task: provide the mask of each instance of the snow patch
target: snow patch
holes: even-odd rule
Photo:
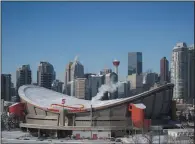
[[[144,94],[149,92],[147,91],[130,97],[118,99],[108,100],[102,101],[100,100],[103,96],[106,91],[111,92],[115,92],[117,89],[121,84],[121,82],[119,82],[115,84],[106,85],[100,86],[98,94],[94,97],[93,97],[92,101],[87,100],[79,99],[75,97],[66,95],[61,93],[56,92],[52,90],[37,86],[33,85],[25,85],[20,87],[18,91],[19,92],[19,96],[24,100],[32,104],[33,105],[44,108],[51,108],[51,104],[60,104],[62,103],[62,99],[65,99],[65,106],[72,106],[74,107],[79,105],[83,107],[85,109],[90,109],[92,104],[93,108],[99,108],[107,106],[108,107],[112,105],[113,105],[133,100],[134,99],[137,97],[141,97]],[[61,109],[63,108],[58,108]]]
[[[11,107],[14,106],[20,103],[18,102],[13,104],[9,107]]]
[[[136,134],[138,135],[129,136],[131,137],[127,138],[121,138],[121,140],[125,143],[133,143],[131,144],[138,143],[142,144],[155,143],[159,143],[160,141],[160,144],[167,144],[168,140],[166,135],[154,136],[151,137],[151,139],[149,135]]]
[[[142,103],[138,104],[134,104],[135,106],[136,107],[141,109],[145,109],[147,107],[143,104]]]

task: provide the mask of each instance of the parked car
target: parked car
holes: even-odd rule
[[[114,141],[118,142],[122,142],[122,140],[118,138]]]
[[[115,138],[113,137],[112,136],[110,140],[112,141],[115,141]]]

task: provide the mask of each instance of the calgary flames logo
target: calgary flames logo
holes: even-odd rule
[[[62,99],[61,104],[51,104],[52,109],[54,109],[58,107],[62,107],[67,109],[69,113],[70,112],[84,112],[85,111],[84,106],[85,105],[80,104],[70,105],[72,106],[68,105],[65,105],[66,101],[66,99]]]

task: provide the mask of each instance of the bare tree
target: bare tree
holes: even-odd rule
[[[189,137],[187,137],[188,139],[183,140],[185,139],[181,140],[183,139],[179,136],[178,137],[167,135],[165,138],[167,139],[167,143],[170,144],[194,144],[193,139]]]
[[[165,137],[167,141],[168,144],[176,144],[176,141],[174,137],[170,136],[167,134]]]
[[[133,140],[134,144],[140,144],[140,136],[138,135],[133,135],[132,138],[132,142]]]
[[[152,131],[149,132],[145,134],[143,134],[143,138],[144,137],[147,144],[153,144],[153,135]]]

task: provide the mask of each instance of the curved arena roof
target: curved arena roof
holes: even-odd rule
[[[35,106],[40,107],[46,109],[54,108],[59,110],[63,108],[64,106],[64,109],[81,109],[86,110],[91,108],[91,106],[95,109],[103,109],[111,107],[136,100],[141,99],[152,93],[157,92],[166,88],[169,87],[173,88],[174,85],[170,83],[156,88],[131,97],[118,99],[112,100],[101,101],[99,100],[93,102],[88,100],[79,99],[74,97],[59,93],[45,88],[33,85],[25,85],[20,87],[18,92],[21,99]],[[62,99],[65,99],[65,104],[63,105],[61,105],[62,101]]]

